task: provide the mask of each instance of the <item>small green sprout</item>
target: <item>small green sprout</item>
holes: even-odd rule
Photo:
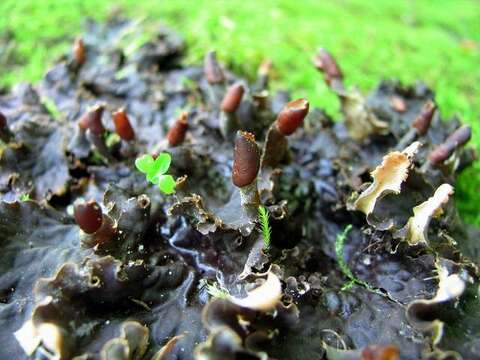
[[[20,200],[21,202],[25,202],[30,200],[30,195],[27,193],[23,193],[22,195],[21,193]]]
[[[265,250],[269,250],[271,242],[271,228],[269,224],[269,215],[268,211],[264,206],[260,205],[258,209],[260,222],[264,241],[264,248]]]
[[[42,103],[47,110],[52,116],[55,120],[59,120],[61,116],[61,113],[53,100],[47,97],[43,97],[41,100]]]
[[[117,143],[118,143],[122,140],[121,139],[119,135],[115,133],[110,133],[106,138],[106,143],[107,147],[111,147]]]
[[[162,153],[155,159],[150,155],[147,154],[140,157],[135,160],[135,165],[137,169],[146,175],[146,179],[153,184],[158,185],[161,191],[166,194],[173,194],[175,190],[176,183],[174,179],[171,175],[166,175],[171,163],[171,158],[170,154],[166,153]]]
[[[229,291],[225,288],[221,286],[216,282],[212,284],[207,284],[207,291],[210,296],[214,298],[225,299],[229,299],[230,297]]]
[[[355,284],[365,287],[369,291],[376,294],[389,298],[391,298],[379,289],[372,286],[368,283],[354,276],[344,259],[344,244],[347,237],[352,228],[352,224],[348,224],[345,228],[342,233],[338,234],[336,240],[335,247],[337,260],[339,264],[340,268],[345,276],[350,280],[342,287],[342,291],[349,289]]]
[[[335,245],[336,257],[339,264],[340,268],[345,276],[351,281],[342,287],[342,290],[346,290],[353,286],[353,284],[357,282],[357,280],[352,273],[344,259],[344,244],[347,237],[352,228],[352,224],[348,224],[345,228],[342,233],[338,234],[337,236]]]
[[[355,284],[362,286],[367,290],[378,295],[385,297],[395,302],[399,302],[394,299],[387,293],[386,293],[364,281],[355,277],[350,269],[344,259],[344,247],[345,241],[348,235],[352,228],[352,224],[348,224],[342,232],[337,235],[335,246],[336,257],[340,268],[342,272],[349,280],[341,289],[343,291],[350,289]]]

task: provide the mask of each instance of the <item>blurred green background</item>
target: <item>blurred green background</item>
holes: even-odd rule
[[[473,146],[480,147],[480,3],[476,0],[386,1],[344,0],[328,1],[310,0],[216,1],[182,0],[156,1],[120,0],[112,1],[88,0],[1,0],[0,8],[0,85],[7,86],[23,81],[36,81],[59,55],[70,49],[73,38],[82,31],[82,22],[86,16],[104,20],[114,7],[123,9],[126,15],[136,18],[146,18],[146,22],[168,24],[184,35],[189,45],[187,62],[200,62],[206,50],[216,49],[220,59],[230,67],[248,77],[254,77],[258,65],[264,57],[272,59],[275,65],[273,86],[289,88],[297,96],[305,96],[316,106],[325,108],[335,116],[338,112],[338,102],[325,86],[321,76],[313,69],[310,62],[312,55],[320,45],[329,49],[338,60],[346,76],[346,85],[358,85],[364,91],[371,89],[382,78],[398,78],[406,84],[421,79],[436,91],[436,99],[444,116],[458,115],[474,128]],[[480,225],[480,162],[476,161],[475,167],[462,174],[456,193],[462,215],[468,222]]]

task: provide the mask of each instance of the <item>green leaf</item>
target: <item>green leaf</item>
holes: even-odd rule
[[[158,176],[158,185],[161,191],[166,194],[172,194],[176,191],[175,190],[176,183],[174,179],[171,175],[162,175]]]
[[[155,160],[154,166],[156,175],[160,175],[165,174],[168,170],[170,166],[171,162],[171,155],[168,153],[162,153],[158,155],[158,156]]]
[[[147,174],[153,169],[155,161],[151,155],[145,154],[135,160],[135,165],[138,170],[145,174]]]
[[[171,162],[171,158],[170,154],[166,153],[162,153],[155,159],[150,155],[146,154],[136,159],[135,164],[138,170],[145,174],[147,181],[157,185],[159,181],[159,177],[167,172],[170,166]]]

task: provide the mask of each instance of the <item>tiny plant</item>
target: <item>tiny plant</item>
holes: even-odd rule
[[[342,287],[342,291],[351,288],[357,281],[344,259],[344,244],[347,237],[352,228],[352,224],[348,224],[345,228],[342,233],[338,234],[337,236],[335,245],[336,257],[339,264],[340,268],[345,276],[350,280],[347,284]]]
[[[47,97],[43,97],[41,100],[43,105],[52,116],[55,120],[59,120],[61,116],[61,114],[58,108],[53,100]]]
[[[259,214],[259,218],[264,241],[264,248],[265,250],[269,250],[271,242],[271,228],[269,222],[269,215],[268,211],[264,206],[260,205],[258,210]]]
[[[151,183],[159,186],[161,191],[166,194],[173,194],[175,191],[175,186],[176,184],[174,178],[170,175],[166,175],[171,163],[171,158],[170,154],[166,153],[160,153],[155,160],[152,156],[147,154],[140,157],[135,160],[135,165],[137,169],[146,175],[146,180]]]
[[[221,286],[216,282],[212,283],[214,284],[207,284],[207,291],[210,296],[214,298],[225,299],[229,299],[230,295],[227,289]]]
[[[339,266],[343,274],[350,280],[340,289],[343,291],[349,289],[355,284],[365,287],[369,291],[376,294],[386,297],[396,302],[395,300],[390,297],[388,293],[383,292],[379,289],[362,280],[361,280],[354,276],[344,259],[344,245],[348,235],[352,228],[352,224],[348,224],[342,232],[337,235],[335,246],[336,256]]]

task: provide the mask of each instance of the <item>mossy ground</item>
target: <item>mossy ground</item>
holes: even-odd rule
[[[98,19],[105,18],[113,6],[122,8],[128,16],[147,19],[147,23],[163,22],[185,35],[189,46],[188,62],[199,62],[207,49],[216,49],[221,60],[237,71],[252,78],[261,59],[271,58],[275,65],[273,86],[294,89],[294,95],[308,97],[313,105],[325,108],[334,115],[338,110],[338,102],[325,86],[321,76],[311,66],[310,60],[317,47],[324,46],[335,55],[344,71],[347,85],[356,85],[365,91],[370,89],[382,78],[398,78],[406,84],[421,79],[436,91],[437,101],[443,114],[450,116],[457,114],[474,128],[473,145],[480,149],[480,69],[480,7],[476,0],[400,1],[381,1],[345,0],[333,2],[310,0],[300,2],[291,0],[263,1],[234,0],[220,1],[193,1],[186,0],[141,2],[132,0],[103,1],[85,0],[2,0],[0,4],[0,85],[11,85],[20,81],[37,81],[54,59],[70,48],[74,35],[81,32],[83,19],[88,16]],[[463,174],[456,193],[462,215],[468,222],[480,225],[480,161]]]

